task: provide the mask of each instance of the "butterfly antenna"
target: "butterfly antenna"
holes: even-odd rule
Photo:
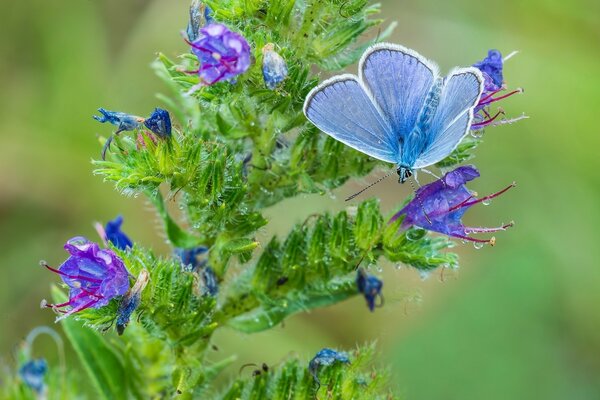
[[[380,178],[366,187],[362,189],[356,193],[346,198],[345,201],[349,201],[353,199],[367,190],[372,187],[379,183],[390,176],[396,171],[394,170]]]
[[[424,205],[418,193],[416,188],[412,176],[409,180],[411,186],[415,194],[415,197],[419,203],[426,219],[429,224],[432,225],[432,222],[427,214],[425,210]]]

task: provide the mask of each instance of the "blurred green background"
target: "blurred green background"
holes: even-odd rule
[[[472,208],[466,219],[470,224],[491,226],[514,219],[517,227],[497,236],[498,246],[479,250],[460,244],[461,270],[441,277],[437,273],[422,281],[417,272],[384,264],[386,307],[371,315],[360,298],[309,314],[298,315],[271,332],[248,336],[225,330],[216,337],[222,355],[240,353],[240,361],[275,364],[293,352],[307,358],[323,346],[349,347],[377,338],[384,363],[392,363],[392,383],[406,399],[600,399],[600,264],[597,257],[600,193],[600,134],[597,121],[600,104],[600,2],[594,1],[413,1],[383,0],[383,17],[400,22],[393,39],[437,61],[444,71],[482,59],[490,47],[503,51],[521,50],[506,66],[505,77],[510,87],[524,86],[526,92],[503,103],[508,116],[525,112],[532,117],[517,124],[487,130],[475,160],[483,176],[471,186],[481,194],[497,190],[515,180],[519,186],[487,207]],[[0,261],[0,353],[9,359],[15,344],[36,324],[53,324],[53,313],[38,308],[56,277],[37,266],[41,258],[56,266],[66,257],[61,244],[74,235],[96,236],[91,222],[108,220],[121,212],[126,218],[124,229],[138,242],[168,252],[153,213],[142,199],[123,198],[91,173],[90,159],[101,151],[96,136],[111,131],[90,118],[98,106],[145,115],[157,104],[154,94],[164,89],[148,67],[157,50],[174,56],[186,49],[179,33],[186,25],[188,1],[50,1],[33,0],[4,3],[0,40],[0,178]],[[341,198],[366,182],[354,181],[333,197],[294,200],[270,210],[270,232],[282,232],[311,211],[343,208]],[[409,189],[390,182],[371,191],[390,210],[409,193]],[[37,356],[55,352],[49,345],[36,348]],[[297,210],[294,219],[282,210]]]

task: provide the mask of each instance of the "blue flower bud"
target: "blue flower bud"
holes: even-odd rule
[[[171,137],[171,122],[169,114],[165,109],[155,108],[151,115],[144,121],[144,125],[154,133],[161,138],[165,139]]]
[[[26,385],[37,393],[42,393],[45,389],[46,385],[44,381],[45,375],[48,369],[46,359],[37,359],[35,360],[31,360],[22,365],[19,369],[18,374],[21,379]]]
[[[376,298],[379,297],[381,300],[380,307],[383,303],[383,296],[381,292],[383,286],[383,282],[374,275],[367,274],[365,270],[361,268],[358,270],[357,277],[356,281],[359,292],[364,295],[367,304],[370,311],[374,311]]]
[[[348,356],[345,352],[339,352],[328,348],[324,348],[317,353],[309,363],[309,367],[308,368],[309,372],[320,387],[320,381],[317,374],[320,366],[329,366],[337,362],[344,363],[350,363]]]
[[[192,42],[198,38],[199,34],[199,30],[206,25],[214,22],[214,19],[212,17],[212,11],[209,7],[198,0],[193,0],[190,6],[189,13],[190,18],[188,24],[186,31],[189,41]]]
[[[288,69],[285,61],[278,53],[274,51],[274,44],[270,43],[263,47],[262,51],[263,55],[263,62],[262,66],[263,76],[266,85],[270,90],[274,90],[288,75]]]
[[[121,230],[121,226],[123,222],[123,217],[119,214],[114,220],[107,222],[104,228],[104,239],[108,241],[121,250],[126,250],[129,246],[129,248],[133,248],[133,244],[130,238]]]

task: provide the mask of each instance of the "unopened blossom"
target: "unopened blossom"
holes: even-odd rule
[[[96,229],[101,238],[106,242],[110,242],[116,247],[121,250],[125,250],[133,247],[133,243],[129,237],[121,230],[121,227],[123,222],[123,218],[120,214],[114,220],[108,221],[103,228],[101,224],[96,224]]]
[[[209,266],[204,266],[201,271],[202,285],[201,290],[201,294],[205,296],[209,296],[213,297],[218,294],[219,288],[218,279],[213,269]]]
[[[200,66],[197,72],[201,81],[201,85],[211,85],[221,81],[225,81],[230,80],[247,71],[250,66],[250,46],[243,36],[230,30],[225,25],[217,23],[213,23],[201,28],[197,39],[189,43],[192,47],[192,51],[198,58]]]
[[[176,248],[174,251],[175,254],[181,261],[182,266],[184,270],[193,272],[201,268],[206,264],[206,259],[201,259],[198,257],[208,252],[208,248],[204,246],[197,246],[195,247],[186,249],[182,248]]]
[[[472,206],[476,204],[489,201],[515,186],[515,182],[502,190],[493,194],[479,198],[465,186],[466,182],[470,181],[480,176],[479,171],[473,166],[461,166],[446,174],[442,178],[423,186],[416,191],[414,199],[392,217],[391,222],[404,215],[401,226],[402,230],[415,226],[464,240],[482,244],[487,243],[491,245],[495,244],[495,238],[485,239],[474,238],[468,235],[475,233],[490,233],[504,230],[513,226],[513,222],[493,228],[466,227],[461,220],[465,212]]]
[[[345,352],[339,352],[328,348],[324,348],[317,353],[309,363],[309,367],[308,368],[309,372],[320,387],[320,381],[318,377],[318,371],[321,366],[329,366],[335,363],[350,363],[348,356]]]
[[[156,108],[149,117],[144,120],[144,125],[159,137],[165,139],[171,137],[171,129],[172,131],[171,121],[169,113],[165,110],[160,108]]]
[[[40,395],[46,391],[45,376],[48,369],[47,363],[45,359],[41,358],[42,359],[36,359],[30,360],[25,363],[19,368],[18,373],[20,378],[25,384],[27,386]]]
[[[214,21],[212,17],[212,10],[206,5],[202,2],[198,0],[192,0],[189,11],[189,20],[186,32],[189,41],[191,42],[195,41],[198,37],[200,29],[206,25],[211,23]]]
[[[376,306],[375,302],[378,297],[380,298],[380,307],[383,303],[383,296],[381,292],[383,286],[383,282],[375,276],[367,273],[364,269],[358,269],[357,275],[356,282],[358,290],[364,297],[367,303],[367,305],[370,311],[373,311]]]
[[[145,289],[149,280],[149,274],[147,270],[143,269],[140,273],[135,283],[122,299],[117,312],[116,329],[118,334],[122,335],[130,320],[132,314],[140,304],[142,291]]]
[[[285,61],[274,49],[274,44],[270,43],[263,47],[262,51],[263,55],[263,60],[262,69],[264,81],[268,89],[273,90],[282,82],[284,81],[288,74],[288,69]]]
[[[76,237],[69,240],[63,248],[71,255],[59,268],[55,269],[43,261],[39,264],[59,275],[64,283],[69,287],[69,301],[59,304],[47,304],[44,299],[41,306],[50,307],[56,311],[63,314],[57,321],[73,314],[89,308],[99,308],[108,304],[111,299],[125,294],[129,288],[129,280],[128,273],[122,260],[111,249],[102,249],[95,243],[89,241],[83,237]]]

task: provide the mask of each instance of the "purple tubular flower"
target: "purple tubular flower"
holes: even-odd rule
[[[48,369],[47,363],[45,359],[35,359],[27,362],[20,367],[18,371],[19,376],[26,386],[27,386],[37,393],[40,394],[44,392],[46,388],[46,383],[45,385],[44,379]]]
[[[198,37],[200,29],[207,24],[213,23],[214,19],[212,17],[212,10],[207,6],[198,0],[193,0],[190,6],[190,10],[189,11],[190,17],[186,31],[188,38],[188,40],[192,42],[196,40]]]
[[[309,367],[308,368],[309,372],[320,387],[320,381],[317,374],[320,366],[328,366],[338,362],[347,364],[350,363],[348,356],[345,352],[339,352],[328,348],[324,348],[317,353],[309,363]]]
[[[57,269],[51,267],[43,261],[39,264],[60,275],[61,279],[69,288],[69,301],[61,304],[47,304],[44,299],[42,306],[50,307],[63,314],[57,321],[88,308],[99,308],[108,304],[111,299],[125,294],[129,288],[129,280],[128,273],[122,260],[110,249],[100,249],[98,244],[89,241],[83,237],[76,237],[69,240],[64,247],[70,254],[69,258]]]
[[[497,50],[488,50],[488,56],[482,60],[472,65],[481,71],[484,78],[484,89],[479,101],[474,111],[475,117],[471,127],[472,130],[479,130],[487,126],[514,122],[524,117],[515,118],[508,120],[496,121],[498,117],[505,114],[501,108],[493,116],[489,112],[489,106],[494,103],[509,97],[515,94],[524,92],[520,87],[506,94],[495,97],[494,96],[505,89],[504,85],[503,68],[504,60],[501,53]]]
[[[270,43],[263,47],[262,51],[263,55],[263,62],[262,69],[264,81],[268,89],[273,90],[288,76],[288,69],[285,61],[278,53],[274,51],[274,44]]]
[[[155,108],[151,115],[144,121],[144,125],[154,133],[158,136],[163,139],[168,139],[171,135],[171,122],[169,114],[166,110],[159,108]]]
[[[192,48],[192,52],[198,57],[200,64],[199,70],[193,72],[198,72],[201,81],[201,85],[211,85],[221,81],[230,80],[247,71],[250,65],[250,46],[244,37],[237,33],[230,31],[224,24],[212,23],[200,29],[197,39],[189,43]]]
[[[98,111],[103,115],[99,116],[94,115],[93,118],[98,121],[102,123],[108,122],[109,123],[117,126],[119,131],[132,131],[139,128],[140,124],[144,122],[144,118],[136,116],[121,112],[108,111],[108,110],[99,107]]]
[[[383,296],[381,292],[383,286],[383,282],[374,275],[367,274],[364,269],[360,268],[357,273],[356,281],[358,290],[361,294],[363,294],[367,303],[369,310],[373,312],[376,305],[375,301],[378,296],[380,299],[380,304],[376,306],[380,307],[383,305]]]
[[[121,230],[121,226],[123,222],[123,217],[119,214],[114,220],[107,222],[104,228],[104,233],[103,238],[111,243],[116,247],[121,250],[126,250],[129,246],[129,248],[133,248],[133,244],[130,238]]]
[[[479,69],[482,73],[484,77],[484,92],[492,92],[502,87],[504,79],[503,76],[503,61],[502,54],[497,50],[492,49],[488,51],[488,56],[482,60],[472,65]]]
[[[502,194],[517,184],[513,183],[499,192],[477,199],[475,193],[470,192],[465,186],[466,182],[470,181],[480,176],[478,170],[473,166],[461,166],[448,173],[438,180],[423,186],[416,191],[415,198],[390,219],[391,223],[403,215],[405,216],[401,226],[404,229],[415,226],[464,240],[482,244],[486,243],[491,245],[495,245],[495,238],[487,239],[478,239],[467,236],[472,233],[488,233],[502,231],[513,226],[513,222],[494,228],[485,228],[465,227],[460,219],[468,208],[478,203],[486,202]]]

